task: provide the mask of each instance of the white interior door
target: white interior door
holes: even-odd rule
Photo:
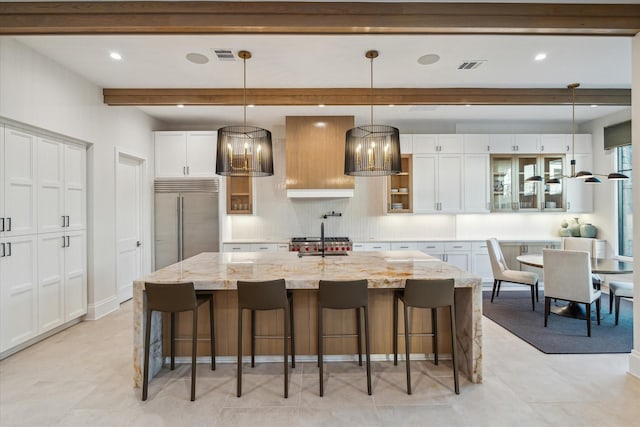
[[[142,276],[142,228],[141,224],[142,200],[142,160],[119,153],[116,178],[116,211],[117,257],[117,276],[118,296],[121,303],[132,298],[132,282]]]

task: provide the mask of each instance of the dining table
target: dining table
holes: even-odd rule
[[[613,258],[599,258],[591,257],[591,270],[593,274],[628,274],[633,272],[633,263]],[[586,319],[586,313],[584,309],[581,305],[570,301],[567,305],[555,306],[550,309],[552,313],[566,317],[582,319]],[[543,258],[543,254],[528,254],[515,257],[521,264],[534,267],[544,268]]]

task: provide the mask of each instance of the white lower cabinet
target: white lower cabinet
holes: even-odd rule
[[[476,275],[481,277],[483,282],[487,282],[491,283],[493,280],[493,274],[487,246],[485,242],[472,242],[471,249],[472,247],[471,256],[471,272]]]
[[[38,303],[37,238],[35,234],[0,239],[0,353],[38,336]]]
[[[43,333],[87,313],[86,283],[87,279],[86,264],[86,239],[84,230],[61,233],[50,233],[38,235],[38,293],[39,333]]]
[[[251,252],[252,250],[252,246],[250,243],[246,243],[236,244],[225,243],[223,246],[223,251],[226,252]]]
[[[439,258],[444,261],[466,271],[470,271],[471,265],[471,242],[463,241],[452,241],[448,242],[417,242],[417,249],[429,255]]]
[[[281,243],[224,243],[223,246],[223,252],[289,252],[289,245]]]
[[[364,249],[362,250],[369,251],[386,251],[391,250],[391,243],[387,242],[366,242],[368,243],[364,243]]]
[[[404,251],[417,250],[417,243],[415,242],[392,242],[391,245],[391,250],[400,251]]]

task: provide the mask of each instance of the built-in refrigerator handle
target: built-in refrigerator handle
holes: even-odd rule
[[[182,242],[182,208],[181,197],[177,196],[176,200],[177,222],[177,243],[178,261],[182,261],[182,247],[183,249]]]

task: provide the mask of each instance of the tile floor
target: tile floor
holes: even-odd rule
[[[316,363],[300,363],[292,373],[289,399],[283,399],[282,364],[262,363],[252,370],[245,364],[242,398],[235,397],[235,364],[220,364],[215,372],[203,364],[198,366],[196,402],[189,401],[189,367],[182,365],[174,371],[164,370],[151,382],[148,401],[140,402],[140,390],[132,387],[131,359],[132,355],[131,302],[117,312],[97,321],[84,322],[0,362],[0,426],[260,426],[520,426],[554,426],[563,424],[587,426],[623,426],[640,425],[640,380],[626,373],[628,355],[545,355],[484,318],[484,384],[475,385],[461,378],[461,395],[454,395],[450,367],[446,362],[437,368],[430,362],[413,363],[413,396],[406,395],[404,364],[373,363],[373,396],[367,396],[364,369],[353,363],[330,363],[326,369],[325,397],[319,398]]]

